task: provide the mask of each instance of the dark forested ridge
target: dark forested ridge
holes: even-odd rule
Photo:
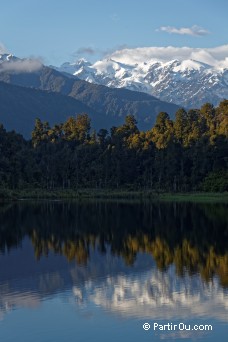
[[[20,135],[14,132],[7,132],[2,125],[0,129],[0,183],[2,188],[19,189],[33,188],[56,189],[111,188],[146,189],[175,192],[200,190],[211,191],[228,191],[227,169],[228,159],[228,100],[223,100],[217,108],[208,103],[202,106],[200,110],[193,109],[188,111],[181,109],[176,112],[175,120],[171,120],[167,112],[160,112],[153,128],[145,132],[138,129],[136,120],[133,115],[128,115],[123,125],[111,128],[110,133],[105,129],[101,129],[97,132],[90,130],[90,117],[86,114],[81,114],[76,117],[70,117],[63,123],[59,123],[50,128],[48,121],[43,123],[40,119],[36,120],[31,141],[27,141]]]
[[[42,120],[48,120],[50,124],[66,120],[70,116],[76,113],[84,112],[88,113],[92,121],[94,128],[100,128],[102,124],[108,127],[108,118],[75,98],[65,95],[33,88],[28,88],[6,83],[0,81],[0,122],[3,123],[7,130],[15,130],[20,133],[26,138],[31,138],[31,132],[34,126],[34,123],[37,116]]]
[[[113,125],[119,125],[123,123],[124,117],[128,114],[134,115],[137,119],[140,129],[147,130],[154,124],[157,114],[161,111],[167,111],[173,117],[179,106],[174,104],[165,102],[147,94],[135,91],[131,91],[126,89],[117,89],[89,83],[69,74],[61,73],[49,67],[43,66],[39,71],[33,72],[0,72],[0,81],[3,81],[1,85],[2,97],[4,102],[0,101],[0,119],[7,114],[5,112],[6,108],[9,117],[13,116],[15,112],[13,105],[14,102],[18,107],[16,112],[30,120],[29,111],[36,112],[36,116],[44,116],[51,123],[53,116],[49,114],[54,113],[59,107],[58,114],[65,104],[66,108],[65,112],[68,116],[71,115],[71,108],[74,100],[76,101],[75,106],[74,113],[79,113],[83,111],[78,107],[87,106],[88,110],[83,110],[88,113],[92,120],[92,126],[96,128],[104,127],[109,129]],[[8,99],[8,95],[3,87],[7,82],[9,86],[16,85],[24,89],[20,102],[8,100],[8,107],[2,105]],[[47,102],[45,107],[40,100],[41,95],[45,100],[46,92],[53,93],[52,99],[55,96],[58,106],[53,101]],[[31,94],[31,88],[40,90],[40,93],[33,92],[33,107],[30,97],[24,92],[30,88]],[[65,115],[64,112],[60,121],[65,121]],[[59,115],[56,114],[56,122],[59,122]],[[11,126],[10,129],[17,129],[17,125]],[[101,125],[100,116],[102,117],[102,124]],[[21,90],[18,87],[17,93]],[[41,91],[45,92],[42,96]],[[15,87],[12,91],[16,91]],[[32,130],[30,126],[29,132]],[[28,130],[26,135],[28,136]]]

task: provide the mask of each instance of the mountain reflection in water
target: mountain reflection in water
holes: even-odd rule
[[[1,204],[0,211],[0,318],[5,316],[11,310],[25,307],[36,308],[45,300],[52,298],[59,294],[66,297],[79,308],[93,306],[102,308],[107,312],[126,317],[157,319],[193,319],[197,317],[215,319],[221,322],[228,322],[228,246],[227,242],[228,232],[227,205],[222,204],[159,203],[139,202],[87,201],[83,202],[38,202],[30,203],[24,202],[5,205]]]

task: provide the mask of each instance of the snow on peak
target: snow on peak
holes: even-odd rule
[[[93,68],[96,69],[97,73],[100,74],[105,73],[111,75],[115,75],[116,71],[119,71],[124,68],[121,65],[121,63],[119,63],[111,59],[105,59],[107,60],[103,60],[97,61],[97,62],[93,64]]]
[[[183,72],[187,70],[189,71],[196,70],[198,71],[202,69],[209,68],[210,66],[204,63],[190,59],[182,61],[181,61],[172,69],[176,72],[181,71],[179,72]]]
[[[87,67],[91,65],[91,63],[84,58],[82,58],[78,60],[77,61],[72,63],[68,62],[63,63],[59,68],[55,68],[58,70],[62,72],[64,72],[72,74],[77,74],[77,72],[81,69],[85,67]]]
[[[8,62],[17,60],[18,58],[11,54],[0,54],[0,63],[4,62]]]
[[[73,64],[78,65],[91,65],[91,63],[84,58],[82,58],[78,60]]]

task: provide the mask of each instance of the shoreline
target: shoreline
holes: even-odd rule
[[[135,191],[123,189],[119,190],[107,189],[99,189],[61,190],[54,190],[32,189],[18,190],[0,189],[0,202],[10,201],[29,200],[57,200],[90,199],[101,199],[105,200],[116,199],[132,199],[141,200],[162,201],[201,202],[223,202],[228,203],[228,192],[222,193],[199,192],[173,193],[163,192],[159,192],[147,189],[148,190],[139,190]]]

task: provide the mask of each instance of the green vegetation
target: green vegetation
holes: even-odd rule
[[[1,124],[0,129],[0,197],[30,197],[59,197],[78,197],[83,196],[94,197],[102,195],[110,197],[110,191],[117,196],[140,196],[157,197],[164,193],[209,192],[223,192],[228,191],[228,174],[227,170],[228,158],[228,100],[223,100],[217,108],[208,103],[202,106],[200,110],[193,109],[188,111],[181,109],[177,111],[175,121],[171,120],[168,114],[164,112],[158,114],[155,125],[151,130],[145,132],[138,129],[136,120],[133,115],[128,115],[123,125],[111,128],[110,133],[105,129],[100,129],[97,133],[90,128],[90,119],[87,114],[80,114],[75,117],[71,117],[65,122],[50,127],[48,122],[43,122],[37,118],[32,135],[32,140],[27,141],[20,135],[14,132],[7,132]]]
[[[163,201],[167,201],[194,202],[204,202],[202,203],[209,202],[219,203],[218,202],[228,203],[228,194],[227,192],[223,193],[197,192],[193,192],[195,193],[180,193],[174,194],[176,193],[169,194],[171,193],[166,193],[159,195],[159,199]]]
[[[216,203],[220,202],[224,203],[228,203],[228,192],[219,193],[201,192],[175,193],[161,193],[150,190],[135,191],[123,189],[83,189],[79,190],[67,189],[58,189],[50,190],[44,189],[18,189],[16,190],[0,189],[0,201],[15,200],[24,200],[29,199],[40,200],[51,199],[49,200],[80,199],[114,199],[133,200],[131,199],[140,200],[160,201],[191,202],[212,202]]]

